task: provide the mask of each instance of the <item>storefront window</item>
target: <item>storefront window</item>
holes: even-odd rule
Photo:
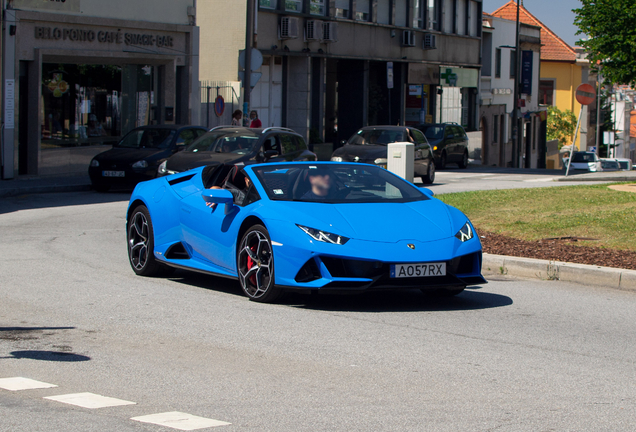
[[[48,64],[44,63],[42,69],[42,111],[41,138],[42,148],[66,147],[94,145],[116,142],[121,135],[121,67],[106,65],[90,65]]]
[[[125,65],[123,69],[123,80],[122,127],[123,135],[136,127],[147,125],[156,119],[156,103],[155,80],[154,67],[147,65]]]

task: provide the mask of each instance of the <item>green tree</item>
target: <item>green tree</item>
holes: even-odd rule
[[[632,0],[580,0],[583,7],[573,10],[577,15],[575,22],[579,29],[578,34],[584,34],[588,36],[587,40],[579,41],[579,45],[585,48],[592,65],[601,65],[603,76],[611,82],[625,84],[636,84],[636,2]]]
[[[547,140],[559,140],[559,149],[565,145],[571,145],[576,125],[577,119],[573,112],[570,110],[560,111],[557,107],[549,106],[548,108],[547,131]]]

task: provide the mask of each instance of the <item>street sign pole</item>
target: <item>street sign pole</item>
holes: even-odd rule
[[[573,157],[575,146],[580,125],[581,118],[583,111],[584,106],[590,105],[594,100],[596,96],[596,91],[592,85],[584,83],[578,86],[575,93],[576,100],[581,104],[580,110],[574,136],[571,147],[570,156],[568,160],[568,164],[565,176],[568,176]]]
[[[573,157],[575,145],[580,125],[580,122],[583,110],[583,106],[581,106],[576,127],[574,136],[571,147],[570,156],[568,159],[568,165],[567,167],[565,176],[567,177],[569,173],[570,168]]]

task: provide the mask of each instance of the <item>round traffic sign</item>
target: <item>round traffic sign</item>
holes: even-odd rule
[[[593,86],[587,83],[583,83],[577,87],[576,92],[576,98],[579,103],[583,105],[587,105],[591,104],[594,100],[596,95],[595,94],[595,90]]]
[[[214,105],[215,112],[218,117],[222,116],[225,108],[225,104],[224,99],[220,94],[215,100]]]

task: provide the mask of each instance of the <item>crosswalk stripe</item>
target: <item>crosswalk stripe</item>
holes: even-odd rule
[[[16,391],[34,389],[40,389],[57,387],[57,385],[51,384],[30,379],[21,377],[12,377],[10,378],[4,378],[0,379],[0,388],[11,391]]]
[[[47,399],[59,402],[91,409],[128,405],[133,405],[137,403],[90,393],[77,393],[75,394],[70,394],[46,397],[43,399]]]
[[[165,412],[167,413],[162,413],[143,416],[131,418],[131,420],[158,425],[180,430],[188,431],[206,428],[230,425],[231,423],[200,417],[185,413],[179,412]]]

